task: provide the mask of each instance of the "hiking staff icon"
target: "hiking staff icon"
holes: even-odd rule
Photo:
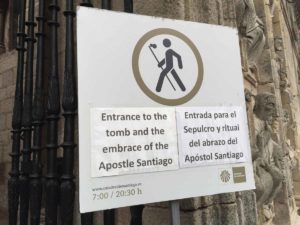
[[[156,60],[159,65],[160,62],[154,52],[154,51],[152,50],[157,48],[157,45],[155,44],[151,44],[148,46],[152,54]],[[173,84],[168,76],[169,75],[166,75],[167,79],[171,85],[174,90],[175,92],[176,90]],[[164,70],[162,66],[158,66],[160,67],[162,71]]]

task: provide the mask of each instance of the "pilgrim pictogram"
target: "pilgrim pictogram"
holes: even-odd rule
[[[138,85],[147,96],[158,103],[166,105],[180,105],[192,99],[200,89],[203,78],[203,66],[201,57],[198,49],[188,37],[179,31],[167,28],[160,28],[148,32],[142,36],[137,43],[133,53],[132,62],[133,72]]]

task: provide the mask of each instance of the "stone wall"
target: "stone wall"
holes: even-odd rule
[[[11,126],[11,121],[13,102],[15,85],[16,69],[16,62],[17,64],[16,56],[16,52],[10,52],[0,56],[0,192],[2,193],[0,196],[0,223],[5,214],[6,217],[7,205],[7,181],[10,163],[9,151],[11,148],[10,132]]]
[[[294,11],[294,5],[285,0],[150,0],[134,0],[134,13],[229,26],[237,28],[240,34],[241,60],[244,76],[245,96],[247,107],[249,129],[256,179],[257,190],[188,199],[180,201],[182,225],[253,225],[257,224],[294,225],[297,219],[297,207],[296,203],[300,202],[300,165],[299,161],[300,141],[300,132],[299,59],[299,34]],[[0,193],[0,224],[7,224],[7,181],[10,164],[9,152],[11,151],[10,128],[14,94],[17,59],[17,51],[8,51],[0,55]],[[143,214],[143,225],[169,224],[169,218],[168,203],[156,203],[145,206]],[[64,18],[60,12],[61,27],[59,34],[59,72],[63,76],[64,54]],[[130,213],[128,207],[116,210],[116,218],[117,224],[128,225],[130,220]],[[123,1],[115,0],[111,2],[114,10],[122,11]],[[78,204],[76,204],[75,217],[76,224],[79,224]],[[98,224],[102,223],[102,213],[96,213]],[[94,1],[94,7],[100,7],[101,1]],[[78,164],[76,159],[76,174],[78,174]]]

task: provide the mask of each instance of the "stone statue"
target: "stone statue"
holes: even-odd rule
[[[281,147],[272,139],[272,128],[271,128],[273,116],[275,114],[276,106],[276,100],[274,95],[270,93],[261,93],[256,96],[255,101],[254,109],[253,109],[255,116],[255,130],[256,146],[253,147],[253,162],[256,186],[256,190],[257,204],[260,207],[267,205],[272,202],[279,192],[280,188],[281,188],[284,177],[283,171],[284,167],[283,155]]]
[[[263,50],[265,43],[264,26],[262,21],[258,17],[256,13],[254,4],[252,0],[236,0],[236,5],[237,23],[239,30],[240,34],[246,38],[248,43],[248,59],[251,65],[255,63],[255,62],[261,54]]]

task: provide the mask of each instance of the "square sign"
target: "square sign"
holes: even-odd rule
[[[82,213],[113,208],[178,199],[254,189],[254,180],[244,98],[242,69],[240,63],[240,57],[238,33],[236,29],[226,27],[123,13],[79,7],[77,24],[78,50],[79,139],[79,151],[80,209]]]

